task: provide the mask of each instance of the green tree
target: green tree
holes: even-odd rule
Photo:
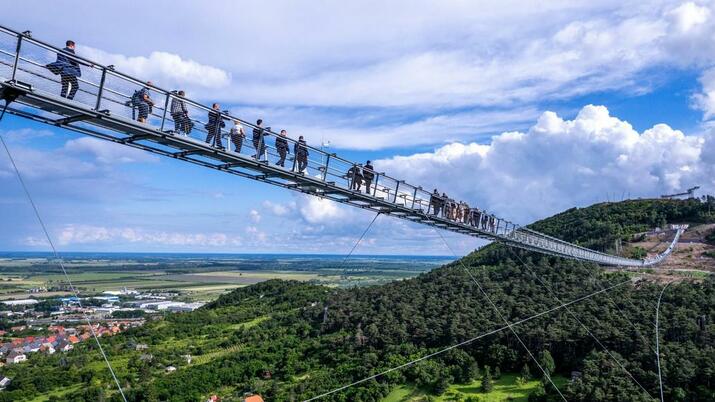
[[[487,393],[491,392],[493,389],[492,378],[489,366],[485,366],[484,369],[484,374],[483,374],[481,382],[481,386],[482,392]]]
[[[553,358],[551,354],[548,350],[544,350],[540,353],[539,360],[540,364],[542,367],[548,374],[550,377],[554,373],[556,366]]]
[[[528,363],[525,363],[522,368],[520,373],[522,378],[527,381],[532,378],[531,377],[530,369],[529,368]]]

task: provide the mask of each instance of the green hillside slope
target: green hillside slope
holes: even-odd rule
[[[119,367],[118,373],[131,401],[196,401],[216,392],[226,401],[239,400],[244,392],[258,392],[271,401],[300,401],[455,344],[503,328],[503,323],[465,270],[465,265],[508,321],[515,322],[552,309],[556,310],[514,326],[520,338],[560,382],[560,390],[569,401],[647,401],[658,395],[653,324],[660,284],[635,282],[625,272],[605,271],[595,265],[518,251],[495,244],[451,264],[411,279],[380,286],[339,290],[295,282],[270,281],[233,291],[200,311],[170,316],[106,341],[109,354]],[[715,352],[712,335],[715,328],[715,281],[707,280],[670,285],[664,297],[661,317],[663,366],[666,400],[715,400]],[[500,330],[459,348],[326,397],[331,401],[380,401],[398,387],[420,390],[421,395],[437,395],[481,379],[487,365],[491,372],[516,373],[529,372],[536,381],[544,376],[509,330]],[[705,207],[697,202],[643,200],[573,209],[532,225],[536,229],[589,246],[606,245],[664,222],[713,222]],[[96,351],[81,349],[65,357],[49,358],[28,372],[12,371],[16,379],[8,390],[0,393],[0,401],[17,400],[49,390],[59,390],[83,384],[80,390],[73,389],[62,397],[77,401],[105,399],[119,400],[105,371],[87,362],[98,362]],[[531,400],[560,400],[553,387],[530,384]],[[131,346],[137,342],[147,343],[154,359],[145,363]],[[570,306],[570,312],[558,306],[620,283],[619,287]],[[179,370],[165,375],[163,367],[172,364]],[[184,354],[200,357],[187,364]],[[580,378],[570,382],[573,372]]]

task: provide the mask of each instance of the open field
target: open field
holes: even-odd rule
[[[517,374],[503,374],[500,379],[494,381],[494,386],[492,391],[488,393],[482,393],[481,380],[476,380],[469,384],[452,384],[443,395],[438,396],[432,395],[410,385],[405,385],[395,388],[387,397],[383,398],[381,402],[419,402],[426,401],[428,396],[432,396],[434,401],[443,402],[453,401],[457,400],[462,401],[469,397],[475,398],[481,402],[494,402],[509,401],[524,402],[528,401],[528,396],[538,388],[539,380],[532,380],[520,386],[516,382]],[[561,387],[566,384],[567,380],[562,377],[555,376],[553,379],[557,386]]]
[[[89,254],[85,256],[69,255],[63,261],[69,272],[69,277],[75,287],[85,293],[100,293],[106,291],[118,291],[124,288],[146,291],[150,290],[179,292],[183,301],[208,301],[234,289],[272,279],[295,280],[333,286],[373,285],[412,277],[447,262],[444,258],[428,257],[353,257],[344,264],[342,256],[230,255],[159,255]],[[8,252],[9,257],[0,253],[0,300],[27,298],[59,297],[69,295],[65,276],[51,259],[41,258]],[[37,288],[45,288],[49,291],[36,292]]]

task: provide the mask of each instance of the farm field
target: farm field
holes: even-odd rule
[[[82,292],[97,293],[108,291],[119,291],[125,288],[145,291],[178,292],[184,301],[208,301],[237,288],[273,279],[293,280],[338,287],[342,286],[373,285],[415,276],[445,262],[445,258],[429,257],[368,257],[354,256],[344,264],[342,256],[268,255],[163,255],[94,254],[70,254],[65,257],[64,264],[74,286]],[[70,296],[65,277],[55,262],[50,259],[16,253],[0,253],[0,301],[32,297],[36,298]]]

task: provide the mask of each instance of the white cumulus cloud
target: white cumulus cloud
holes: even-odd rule
[[[149,56],[129,56],[107,52],[102,50],[86,46],[79,46],[78,53],[87,58],[101,63],[105,65],[114,65],[118,71],[143,79],[154,80],[157,85],[177,85],[207,88],[219,88],[227,86],[232,81],[229,73],[219,68],[202,64],[192,60],[187,60],[178,55],[161,51],[152,51]]]
[[[376,167],[413,182],[447,191],[452,196],[525,223],[571,207],[630,195],[634,197],[651,197],[700,184],[706,192],[715,190],[715,166],[711,152],[715,146],[714,135],[688,136],[662,123],[639,133],[628,123],[610,115],[606,107],[589,105],[583,108],[573,120],[565,120],[552,112],[545,112],[527,132],[509,132],[495,136],[488,145],[455,143],[439,148],[433,152],[395,157],[375,162]]]

